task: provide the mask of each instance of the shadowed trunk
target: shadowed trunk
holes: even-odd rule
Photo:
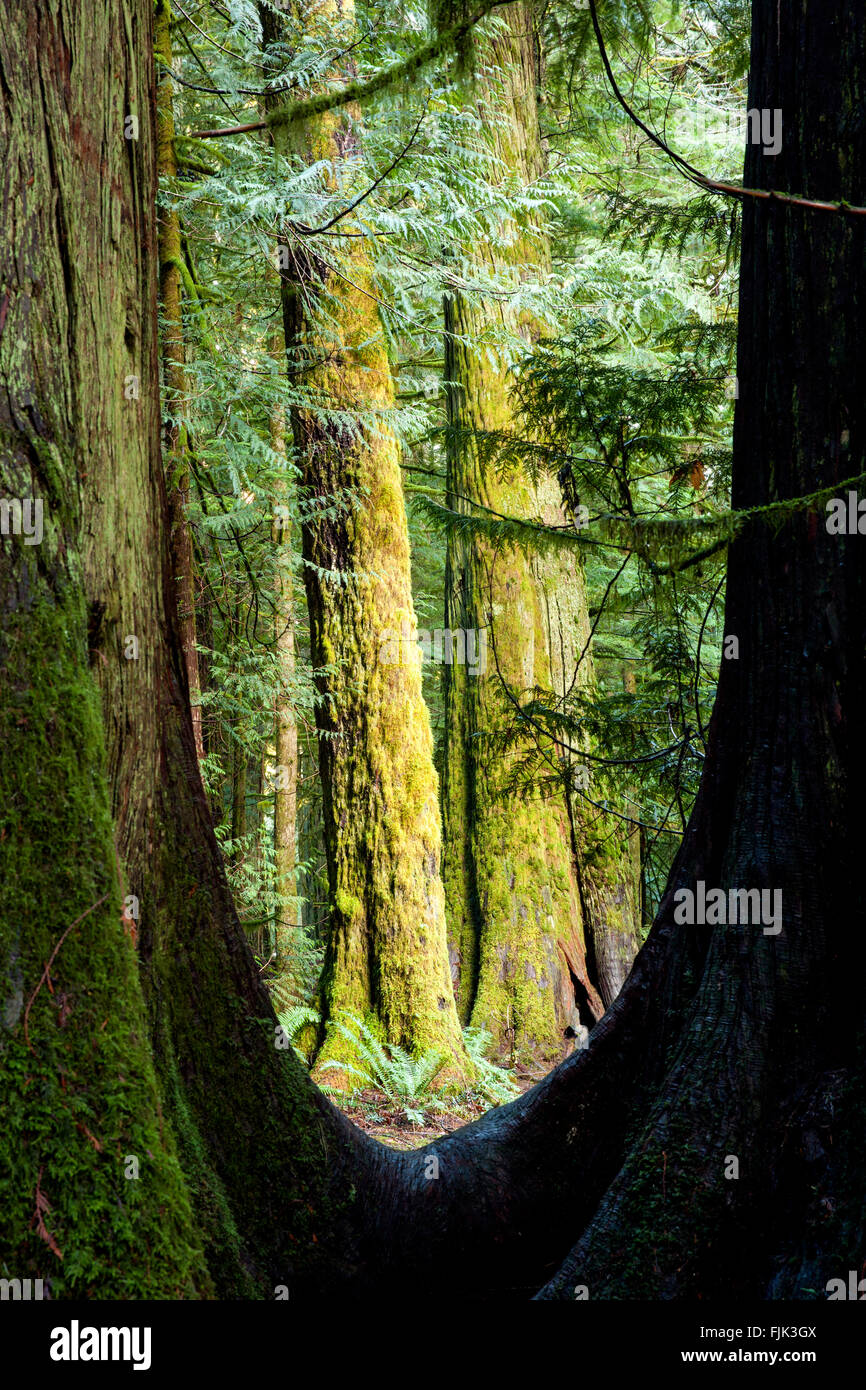
[[[857,810],[864,783],[864,639],[866,635],[863,540],[828,534],[823,499],[775,528],[756,519],[730,548],[725,632],[739,636],[740,661],[723,663],[700,794],[652,936],[622,1000],[627,1009],[655,956],[659,996],[644,1032],[643,1084],[649,1091],[615,1178],[590,1225],[546,1294],[566,1298],[575,1284],[587,1284],[592,1297],[822,1296],[825,1283],[863,1260],[862,992],[864,917]],[[860,219],[745,200],[744,210],[732,506],[742,510],[839,486],[866,466],[866,344],[862,329],[866,297],[866,236]],[[744,185],[863,205],[866,200],[866,131],[860,90],[866,66],[866,16],[856,0],[786,8],[781,20],[775,0],[754,0],[749,107],[783,111],[784,148],[775,158],[748,147]],[[780,890],[782,927],[675,925],[673,889],[695,889],[700,879],[709,887]]]

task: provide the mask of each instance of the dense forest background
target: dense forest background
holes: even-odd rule
[[[408,81],[403,67],[429,36],[431,14],[422,6],[373,6],[158,8],[164,385],[176,507],[176,549],[203,772],[238,909],[282,1019],[309,1056],[342,1060],[345,1030],[323,1036],[322,1015],[366,1039],[459,1058],[459,1034],[426,1019],[423,993],[440,967],[441,919],[425,949],[415,934],[405,884],[439,846],[404,800],[443,792],[446,928],[461,1023],[509,1064],[544,1069],[580,1042],[616,993],[654,913],[695,796],[721,652],[722,548],[695,565],[670,560],[729,506],[738,212],[700,195],[630,119],[607,84],[588,7],[494,7],[482,26],[453,35]],[[746,13],[664,5],[606,9],[607,37],[646,116],[714,177],[733,177],[741,156]],[[425,760],[428,719],[435,770],[421,791],[393,769],[408,738]],[[424,705],[392,672],[410,665],[418,628]],[[359,535],[359,518],[373,504],[389,513],[376,537]],[[323,89],[334,97],[287,123],[286,107]],[[392,468],[387,502],[378,490],[383,456]],[[397,604],[378,587],[383,571],[401,590]],[[376,785],[375,760],[388,763],[387,785]],[[463,14],[436,14],[440,31]]]
[[[118,0],[117,6],[48,4],[4,17],[0,31],[4,232],[0,306],[3,669],[0,911],[6,1130],[0,1269],[44,1279],[56,1297],[355,1297],[399,1288],[408,1269],[455,1294],[509,1299],[815,1297],[863,1257],[862,916],[853,808],[863,764],[864,614],[855,493],[865,466],[862,334],[866,23],[854,0],[804,0],[783,20],[773,0],[424,0],[385,4],[346,0]],[[732,916],[683,914],[710,890]]]

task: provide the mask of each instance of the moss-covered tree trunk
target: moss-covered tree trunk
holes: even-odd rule
[[[422,693],[419,651],[411,639],[417,628],[411,590],[410,552],[397,441],[389,419],[395,408],[395,392],[377,305],[370,256],[363,236],[354,235],[328,247],[340,266],[297,254],[283,277],[284,321],[292,371],[302,362],[308,402],[292,416],[303,486],[309,499],[337,499],[323,518],[304,525],[302,539],[313,661],[324,673],[317,713],[331,913],[321,991],[325,1030],[316,1065],[346,1056],[346,1041],[329,1023],[342,1011],[365,1018],[384,1038],[419,1053],[435,1048],[451,1060],[451,1074],[459,1075],[466,1063],[449,975],[442,880],[440,814],[430,721]],[[339,187],[342,169],[356,154],[358,111],[353,108],[274,128],[277,158],[299,152],[307,161],[323,161]],[[352,6],[325,0],[307,20],[321,33],[352,33]],[[264,14],[266,35],[279,33],[274,15]]]
[[[160,446],[153,10],[149,0],[83,0],[74,6],[50,0],[43,5],[0,10],[0,167],[4,169],[0,247],[0,499],[43,504],[40,540],[33,505],[22,509],[23,534],[0,534],[0,676],[3,749],[0,848],[0,1044],[3,1161],[0,1165],[0,1240],[5,1276],[44,1278],[53,1297],[272,1296],[277,1283],[294,1284],[306,1269],[351,1265],[354,1132],[317,1093],[275,1031],[274,1013],[236,918],[198,769],[169,540],[170,520]],[[345,1232],[321,1265],[331,1223]]]
[[[152,511],[136,490],[143,479],[150,497],[158,454],[159,403],[153,303],[156,250],[152,205],[151,29],[139,4],[69,6],[50,2],[36,7],[5,7],[0,22],[2,209],[0,244],[0,496],[34,500],[41,509],[41,535],[2,537],[0,572],[2,722],[0,872],[0,970],[2,977],[3,1160],[0,1164],[0,1249],[11,1273],[45,1278],[54,1297],[96,1291],[118,1297],[176,1297],[207,1289],[210,1282],[170,1126],[163,1124],[139,973],[139,956],[155,906],[148,884],[137,870],[156,821],[154,721],[140,735],[134,724],[147,691],[155,698],[160,630],[149,600],[161,576]],[[150,824],[135,864],[127,852],[130,834]]]
[[[462,532],[449,536],[446,579],[446,627],[484,633],[487,644],[486,672],[474,674],[466,663],[446,667],[445,882],[454,974],[461,1017],[492,1031],[501,1051],[550,1063],[563,1055],[566,1034],[586,1033],[622,984],[623,971],[610,968],[612,956],[628,969],[637,946],[634,875],[625,832],[593,824],[598,814],[569,787],[579,780],[568,768],[576,759],[541,734],[544,756],[563,773],[559,787],[523,800],[511,792],[515,770],[538,735],[503,753],[500,742],[515,719],[503,686],[520,701],[536,693],[563,698],[575,683],[585,689],[592,679],[588,660],[575,669],[589,629],[582,570],[572,562],[551,561]],[[537,334],[538,323],[511,308],[507,295],[492,301],[458,292],[446,299],[446,381],[449,399],[448,495],[451,508],[471,514],[475,503],[501,514],[561,523],[560,500],[552,484],[500,474],[476,435],[517,428],[507,358],[507,338]],[[507,5],[483,38],[476,35],[465,57],[463,84],[479,110],[490,146],[492,178],[517,177],[525,187],[538,179],[544,168],[536,105],[537,63],[531,6]],[[479,252],[479,270],[495,273],[516,292],[527,268],[549,265],[549,251],[539,227],[513,222]],[[460,17],[461,6],[445,2],[436,11],[440,25]]]

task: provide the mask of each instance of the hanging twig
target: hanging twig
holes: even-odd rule
[[[70,931],[82,921],[108,898],[109,894],[105,893],[98,901],[94,903],[69,925],[61,936],[44,968],[42,975],[26,1006],[24,1016],[24,1035],[26,1044],[31,1052],[36,1053],[29,1040],[28,1021],[31,1008],[43,984],[49,977],[51,966]]]
[[[753,189],[711,179],[670,148],[662,138],[640,119],[621,92],[613,73],[601,31],[596,8],[596,0],[589,0],[590,13],[602,62],[615,98],[629,117],[658,148],[662,150],[691,181],[709,191],[743,200],[750,198],[821,211],[840,213],[856,216],[866,216],[866,207],[852,205],[843,200],[837,203],[803,198],[771,190]]]

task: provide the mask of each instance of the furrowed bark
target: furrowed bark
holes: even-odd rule
[[[3,748],[0,919],[4,1160],[0,1164],[3,1260],[17,1275],[43,1277],[53,1297],[99,1293],[121,1298],[190,1296],[212,1288],[172,1130],[161,1111],[135,946],[143,925],[129,896],[143,892],[137,875],[123,865],[125,833],[111,817],[147,823],[149,737],[135,747],[124,715],[138,712],[132,691],[155,680],[154,637],[144,598],[161,579],[151,515],[137,506],[133,487],[159,465],[158,404],[155,367],[153,278],[145,310],[140,295],[144,262],[157,259],[148,163],[153,154],[150,29],[140,5],[46,5],[4,9],[0,22],[2,225],[0,248],[0,493],[41,500],[44,534],[38,544],[4,533],[0,561]],[[111,580],[129,564],[136,581],[116,589]],[[102,709],[97,682],[111,695]]]
[[[474,673],[462,663],[446,667],[445,878],[453,972],[461,1017],[491,1031],[502,1054],[549,1063],[563,1056],[566,1035],[586,1033],[618,991],[637,949],[634,872],[625,832],[598,825],[592,806],[566,791],[573,757],[541,734],[543,758],[562,777],[557,789],[522,800],[510,790],[515,767],[536,742],[532,734],[504,754],[498,744],[516,717],[502,691],[504,682],[521,701],[537,693],[562,699],[575,681],[585,690],[593,679],[588,658],[575,670],[589,628],[582,571],[574,563],[528,556],[517,548],[493,547],[483,537],[451,534],[448,543],[445,626],[484,634],[488,650],[487,670]],[[471,513],[473,501],[500,513],[558,523],[564,519],[556,486],[513,476],[502,479],[479,437],[483,432],[520,430],[501,331],[530,341],[542,331],[539,323],[504,299],[492,303],[458,290],[446,297],[446,380],[449,398],[448,501],[452,509]],[[532,185],[544,167],[536,106],[537,63],[531,6],[516,3],[501,10],[499,27],[473,37],[464,80],[489,133],[492,178],[510,175]],[[512,224],[478,256],[480,271],[494,270],[517,290],[526,266],[549,266],[549,248],[539,226]],[[435,10],[439,24],[452,24],[459,6],[444,4]],[[590,856],[605,840],[615,848]],[[596,960],[604,967],[600,978],[591,967]]]
[[[857,810],[863,786],[866,598],[860,536],[830,534],[827,513],[801,510],[776,531],[756,520],[730,548],[725,631],[740,636],[740,661],[723,663],[701,791],[670,885],[778,888],[783,894],[783,926],[778,936],[752,926],[675,926],[676,960],[645,1041],[658,1081],[600,1209],[544,1296],[566,1298],[577,1283],[601,1298],[823,1297],[827,1282],[863,1262],[864,1113],[862,1088],[864,912]],[[865,346],[861,327],[866,299],[866,238],[854,220],[750,202],[744,207],[732,505],[741,509],[808,494],[866,469]],[[787,10],[782,26],[772,0],[755,0],[748,107],[783,112],[783,149],[769,158],[759,144],[747,147],[744,185],[862,203],[866,145],[859,93],[866,62],[866,19],[853,0]],[[669,932],[673,905],[668,893],[659,918]],[[730,1178],[730,1158],[739,1160],[739,1178]]]

